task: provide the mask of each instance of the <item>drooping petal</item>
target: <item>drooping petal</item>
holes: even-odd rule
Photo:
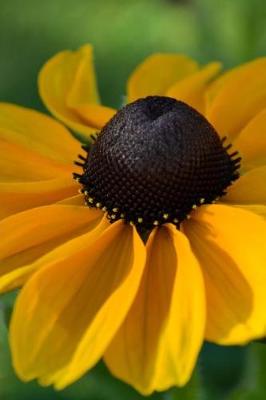
[[[92,230],[98,225],[102,218],[103,212],[92,210],[87,207],[54,204],[53,205],[35,208],[15,215],[5,219],[0,222],[0,233],[1,237],[0,248],[0,292],[9,290],[19,286],[25,282],[32,273],[36,270],[36,266],[28,266],[63,243]]]
[[[207,112],[207,116],[209,120],[215,127],[221,136],[229,136],[232,140],[258,112],[265,108],[266,104],[266,56],[233,69],[216,81],[209,97],[209,104]]]
[[[264,219],[253,213],[238,208],[221,205],[201,206],[194,214],[193,218],[184,224],[184,229],[190,241],[192,248],[200,263],[204,275],[207,299],[207,318],[206,339],[221,344],[243,344],[257,337],[266,336],[266,316],[265,312],[266,296],[266,251],[265,247],[266,233],[266,223]]]
[[[245,127],[240,133],[234,142],[234,146],[238,149],[242,158],[241,165],[244,170],[248,170],[256,167],[265,166],[266,164],[266,108],[256,115]]]
[[[57,388],[62,388],[79,378],[84,372],[96,363],[103,353],[125,317],[137,291],[145,262],[145,248],[134,228],[121,222],[117,222],[107,229],[92,245],[89,239],[86,247],[83,239],[82,247],[76,246],[76,252],[69,256],[65,253],[62,258],[55,261],[51,259],[49,264],[40,269],[28,282],[21,291],[16,304],[11,324],[10,339],[14,366],[20,378],[27,381],[36,377],[45,385],[54,383]]]
[[[73,162],[77,155],[80,149],[80,145],[78,141],[74,139],[64,126],[47,116],[39,112],[11,104],[5,103],[0,103],[0,140],[19,146],[29,151],[35,152],[39,156],[66,166],[68,171],[69,167]],[[36,169],[39,167],[36,164]]]
[[[190,75],[198,69],[197,63],[193,60],[183,55],[175,54],[164,54],[158,53],[150,56],[145,59],[144,62],[137,66],[137,67],[129,79],[127,87],[128,98],[128,102],[131,102],[137,99],[151,95],[165,95],[167,90],[175,83]]]
[[[123,324],[105,354],[105,362],[114,375],[132,385],[143,394],[148,394],[155,390],[164,390],[173,385],[184,385],[189,379],[202,343],[205,327],[205,298],[202,274],[185,236],[170,225],[161,228],[151,234],[147,244],[147,260],[141,285],[135,300]]]
[[[39,76],[39,88],[40,94],[44,103],[50,112],[72,129],[78,132],[90,135],[101,126],[102,116],[100,111],[96,116],[92,116],[92,125],[87,124],[89,116],[85,119],[80,115],[83,105],[97,105],[99,102],[99,98],[93,62],[93,50],[90,45],[86,45],[75,51],[64,51],[57,54],[46,63],[41,70]],[[103,108],[103,116],[106,112],[106,108]],[[80,113],[76,111],[81,107]]]
[[[0,219],[4,218],[15,213],[43,205],[51,204],[59,201],[63,199],[68,198],[77,194],[78,188],[71,176],[64,178],[53,179],[47,180],[43,180],[35,182],[1,183],[0,181]]]
[[[255,168],[249,171],[242,176],[231,186],[227,189],[227,193],[225,197],[223,197],[223,201],[227,203],[244,204],[266,204],[266,166]]]
[[[172,97],[185,102],[199,111],[200,113],[205,114],[206,108],[206,101],[205,97],[208,84],[218,73],[221,69],[221,64],[217,62],[214,62],[207,65],[200,70],[179,81],[169,88],[169,89],[166,93],[167,96]]]

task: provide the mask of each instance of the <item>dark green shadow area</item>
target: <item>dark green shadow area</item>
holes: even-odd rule
[[[247,347],[231,346],[227,347],[219,346],[209,343],[205,343],[199,362],[199,368],[203,385],[206,389],[208,394],[208,399],[221,399],[226,398],[235,386],[236,387],[240,383],[244,376],[244,372],[247,355]]]

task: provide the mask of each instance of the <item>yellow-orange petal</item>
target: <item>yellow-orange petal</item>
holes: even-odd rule
[[[4,183],[0,182],[0,219],[4,218],[15,213],[39,206],[51,204],[72,196],[76,195],[78,190],[78,185],[73,180],[71,176],[56,179],[42,180],[35,182]]]
[[[68,171],[69,175],[74,168],[70,165],[64,165],[60,163],[53,162],[53,160],[43,157],[36,152],[27,149],[21,146],[5,141],[0,138],[0,182],[20,182],[31,181],[46,180],[52,178],[65,176]]]
[[[234,142],[234,146],[239,152],[242,157],[241,166],[244,170],[248,170],[257,167],[261,166],[266,165],[266,107],[252,119],[244,128]]]
[[[66,166],[68,170],[80,150],[80,143],[74,139],[68,130],[62,125],[51,118],[39,112],[8,103],[0,103],[0,138],[1,140],[24,148],[29,151],[35,152],[38,156]],[[25,158],[25,163],[28,161]]]
[[[209,120],[216,128],[220,135],[224,136],[228,136],[233,140],[237,135],[252,118],[260,111],[266,107],[266,57],[263,57],[233,69],[216,81],[209,97],[207,116]]]
[[[84,199],[84,195],[82,194],[77,194],[79,195],[72,196],[59,201],[58,200],[58,204],[66,205],[70,205],[83,206],[85,205]]]
[[[35,378],[39,378],[42,384],[53,384],[58,388],[63,388],[78,378],[88,369],[95,364],[102,355],[123,320],[134,298],[139,285],[145,261],[145,248],[135,229],[121,222],[117,222],[107,229],[92,245],[88,239],[88,246],[77,247],[75,254],[65,255],[60,259],[47,265],[34,274],[19,294],[11,322],[10,339],[14,367],[20,378],[25,381]]]
[[[92,230],[98,225],[103,216],[102,212],[93,210],[86,207],[56,204],[32,209],[6,218],[0,222],[0,234],[2,239],[0,245],[0,292],[6,291],[22,285],[38,266],[28,266],[63,243]]]
[[[83,105],[90,104],[94,105],[99,103],[99,98],[93,62],[93,50],[91,45],[85,45],[76,51],[64,51],[57,54],[49,60],[43,67],[40,72],[38,82],[40,95],[44,103],[51,113],[68,126],[75,131],[88,135],[94,132],[100,125],[102,116],[100,111],[97,116],[92,117],[93,121],[93,125],[88,125],[86,121],[82,119],[80,115],[76,112],[76,108]],[[105,108],[102,112],[105,113]]]
[[[243,344],[257,337],[266,336],[266,316],[265,312],[266,296],[266,250],[265,246],[266,234],[266,223],[264,219],[252,213],[239,208],[220,205],[201,206],[198,211],[194,213],[193,218],[184,224],[185,232],[189,238],[193,250],[200,263],[204,276],[207,300],[207,316],[206,339],[221,344]]]
[[[31,277],[37,271],[45,265],[52,261],[54,262],[59,259],[62,259],[62,255],[66,254],[69,256],[77,252],[77,245],[80,249],[84,244],[87,248],[89,242],[91,245],[110,225],[107,219],[104,217],[97,222],[93,221],[87,224],[86,228],[77,229],[76,232],[71,232],[69,236],[65,235],[62,239],[62,243],[60,246],[60,241],[55,242],[53,246],[45,245],[37,247],[35,252],[27,253],[28,259],[32,258],[32,263],[26,264],[19,267],[15,258],[8,258],[8,261],[13,263],[13,270],[7,271],[0,279],[0,291],[3,293],[15,289],[24,285]],[[63,244],[64,238],[66,242]]]
[[[176,230],[173,226],[169,225],[152,232],[147,244],[147,260],[141,285],[134,302],[125,320],[105,354],[105,362],[114,375],[134,386],[137,390],[146,395],[155,390],[164,390],[173,385],[183,385],[188,381],[197,358],[203,339],[205,327],[205,299],[203,279],[198,263],[192,252],[187,239],[182,233]]]
[[[102,129],[107,122],[116,114],[117,110],[108,107],[102,106],[95,104],[79,104],[74,107],[76,112],[84,122],[85,123],[90,126],[93,126],[98,129]]]
[[[243,175],[231,186],[227,190],[227,194],[223,197],[223,201],[227,203],[244,204],[266,204],[266,165],[261,167],[255,168],[249,171]]]
[[[247,211],[253,212],[254,213],[258,215],[264,217],[262,218],[266,218],[266,205],[254,204],[234,204],[235,207],[242,208]]]
[[[139,98],[145,97],[149,95],[165,95],[167,91],[174,83],[183,79],[198,70],[198,64],[190,58],[179,54],[170,54],[156,53],[146,58],[133,72],[128,81],[127,89],[128,101],[129,103]]]
[[[208,64],[198,71],[179,81],[169,88],[165,95],[172,97],[185,102],[191,106],[199,111],[200,113],[205,114],[206,110],[206,93],[207,87],[209,83],[218,73],[221,70],[222,64],[214,61],[213,63]]]

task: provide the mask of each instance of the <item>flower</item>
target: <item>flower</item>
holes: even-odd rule
[[[62,52],[51,59],[42,69],[39,78],[39,88],[42,99],[50,111],[67,126],[89,137],[97,130],[101,132],[88,154],[83,153],[74,173],[78,183],[71,179],[71,162],[79,152],[79,144],[59,122],[34,111],[8,104],[0,104],[1,200],[2,219],[0,223],[1,241],[0,290],[4,291],[23,286],[18,296],[11,322],[10,339],[14,367],[20,378],[26,381],[37,378],[42,385],[54,385],[58,390],[78,379],[102,357],[112,373],[144,394],[185,384],[190,377],[204,339],[223,345],[242,344],[265,335],[266,327],[265,307],[266,301],[265,201],[266,153],[266,58],[261,58],[234,69],[213,80],[221,68],[217,62],[201,68],[192,60],[181,55],[155,54],[144,61],[133,73],[128,82],[128,105],[116,114],[115,110],[100,105],[93,71],[91,46],[85,46],[76,52]],[[76,196],[79,187],[82,193]],[[84,197],[89,206],[83,204]]]

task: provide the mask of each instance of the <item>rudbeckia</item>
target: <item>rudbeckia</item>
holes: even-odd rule
[[[266,331],[266,255],[265,244],[266,186],[266,59],[262,58],[236,68],[216,78],[221,66],[215,62],[201,68],[191,59],[180,55],[156,54],[145,60],[133,73],[128,82],[127,93],[128,104],[119,111],[100,105],[93,69],[91,47],[85,46],[76,52],[62,52],[51,59],[42,69],[39,78],[40,94],[48,109],[65,125],[89,138],[94,135],[94,145],[86,145],[80,155],[80,145],[61,123],[34,111],[8,104],[0,104],[1,176],[1,250],[0,289],[4,291],[23,286],[18,296],[11,323],[10,340],[14,367],[20,378],[26,381],[37,378],[41,384],[64,388],[84,374],[102,357],[112,374],[132,385],[143,394],[166,389],[172,385],[184,385],[190,377],[204,339],[223,345],[244,344],[253,339],[264,336]],[[74,170],[71,162],[79,153],[79,160]]]

